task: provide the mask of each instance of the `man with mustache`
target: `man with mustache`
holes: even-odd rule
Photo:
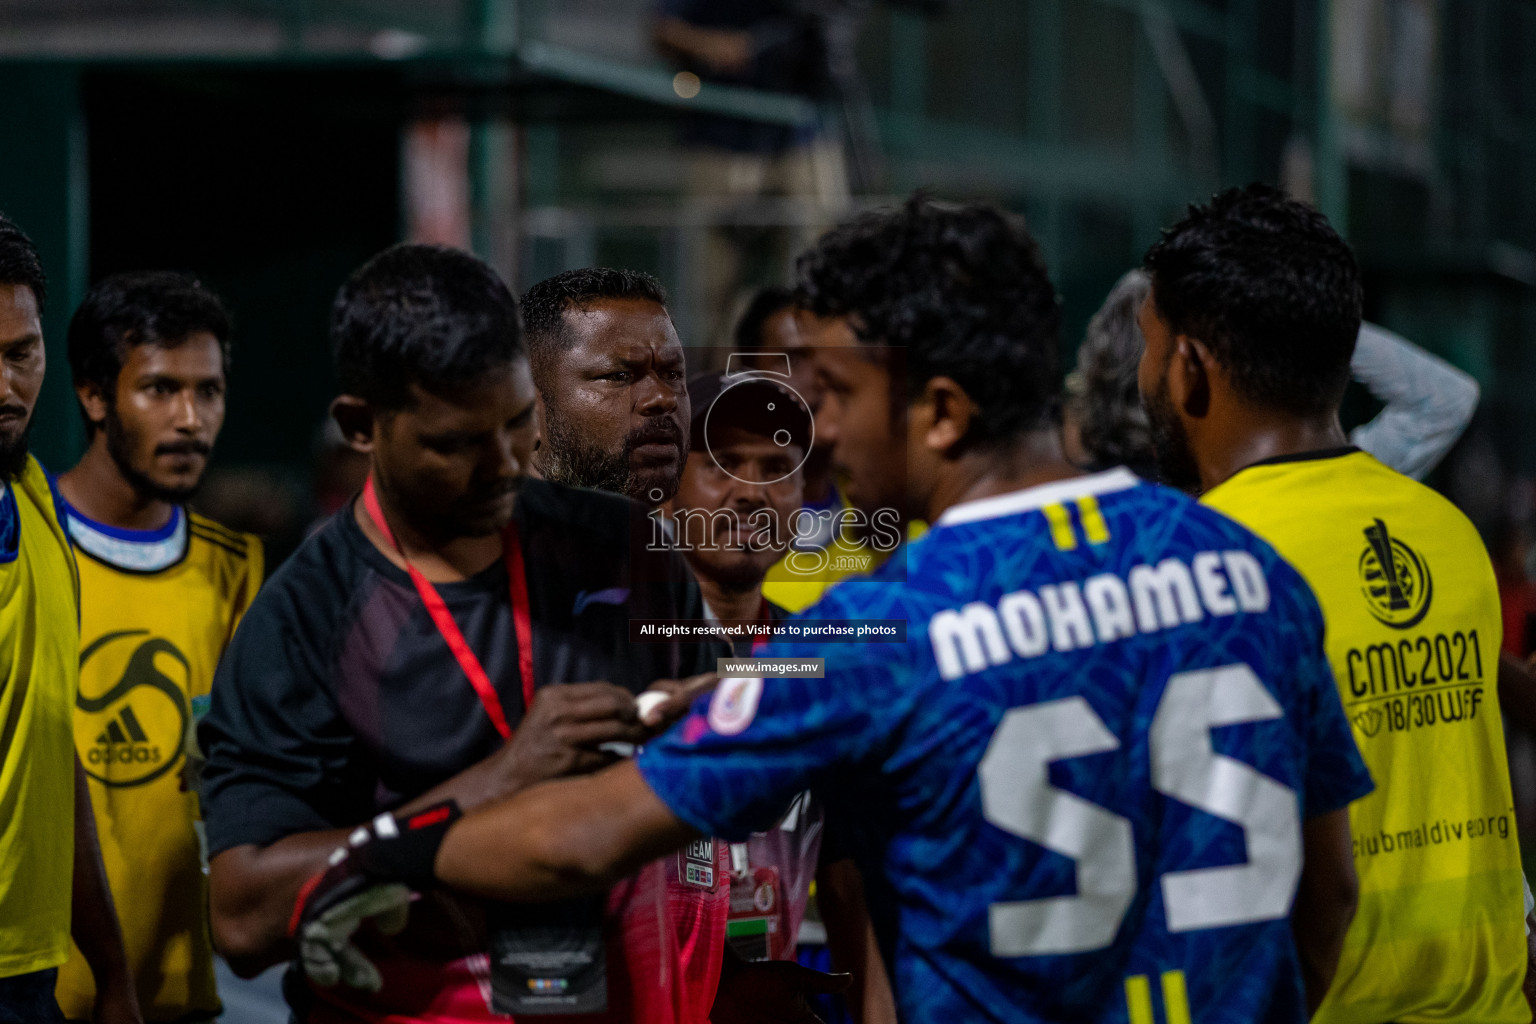
[[[75,746],[88,775],[108,879],[121,912],[125,943],[147,1021],[210,1021],[220,1013],[206,913],[206,884],[198,838],[195,778],[201,760],[187,742],[192,721],[206,708],[215,667],[262,579],[263,550],[259,538],[231,530],[188,510],[224,420],[231,322],[219,299],[196,281],[175,272],[117,274],[93,286],[72,319],[68,336],[71,370],[90,441],[85,455],[60,481],[81,578],[81,682],[75,717]],[[78,951],[61,971],[58,996],[67,1018],[88,1019],[96,986]]]
[[[699,590],[676,553],[646,551],[650,520],[630,501],[526,477],[534,441],[535,396],[516,301],[489,266],[465,253],[436,246],[398,245],[371,259],[344,284],[333,307],[331,333],[341,390],[331,412],[348,444],[369,458],[369,484],[298,549],[259,593],[218,671],[211,709],[201,724],[214,940],[238,973],[251,974],[296,955],[291,926],[307,899],[306,884],[349,833],[385,811],[409,814],[446,796],[476,807],[558,775],[590,771],[614,761],[613,745],[645,741],[634,697],[656,680],[689,677],[714,668],[715,646],[693,642],[629,643],[630,619],[702,619]],[[698,868],[679,882],[653,861],[594,900],[563,904],[553,918],[440,893],[414,906],[404,930],[359,933],[365,959],[291,970],[285,993],[298,1021],[463,1024],[553,1014],[562,1023],[703,1024],[715,995],[725,923],[724,849],[707,842],[690,852]]]
[[[652,509],[673,496],[678,487],[688,451],[689,403],[683,350],[666,307],[666,294],[658,281],[643,272],[602,268],[570,270],[533,286],[522,299],[533,374],[541,402],[542,435],[534,466],[547,480],[623,494]]]
[[[0,1024],[53,1024],[62,1020],[55,996],[57,969],[68,958],[73,937],[99,982],[92,1017],[99,1024],[132,1024],[141,1018],[100,854],[86,776],[72,746],[71,716],[79,679],[79,585],[62,506],[50,476],[27,451],[28,431],[47,363],[40,322],[47,282],[32,240],[0,214],[0,809]]]

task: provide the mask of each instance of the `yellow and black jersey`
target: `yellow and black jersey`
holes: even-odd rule
[[[48,969],[63,963],[69,951],[74,823],[75,770],[70,741],[70,713],[77,687],[77,583],[73,560],[55,494],[41,466],[31,457],[15,480],[0,479],[0,866],[0,979]]]
[[[1449,501],[1356,449],[1348,448],[1255,464],[1210,491],[1203,500],[1266,538],[1312,585],[1325,616],[1329,657],[1353,733],[1378,788],[1349,811],[1361,897],[1332,988],[1315,1020],[1323,1022],[1527,1022],[1532,1018],[1521,989],[1526,970],[1521,866],[1496,686],[1502,624],[1496,581],[1476,528]]]
[[[104,860],[146,1021],[210,1018],[219,1011],[206,909],[207,891],[196,830],[197,797],[187,784],[192,725],[206,707],[216,665],[262,579],[263,552],[260,540],[179,508],[165,527],[154,531],[124,530],[101,524],[65,506],[82,578],[80,685],[74,720],[74,745],[88,775]],[[58,996],[66,1018],[88,1019],[95,989],[89,971],[77,949],[60,974]]]

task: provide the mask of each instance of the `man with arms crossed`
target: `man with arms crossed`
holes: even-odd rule
[[[146,1021],[212,1021],[220,1011],[207,918],[207,890],[198,836],[195,751],[187,749],[191,723],[207,703],[215,667],[263,577],[260,539],[228,529],[184,508],[200,482],[224,418],[230,321],[218,298],[190,278],[169,272],[120,274],[94,286],[70,322],[70,365],[90,441],[85,457],[59,480],[83,587],[81,689],[75,716],[75,744],[88,773],[107,874],[122,918],[127,951]],[[78,951],[60,973],[59,1002],[67,1018],[88,1019],[95,985]]]
[[[591,770],[614,760],[602,745],[644,741],[633,696],[658,678],[683,678],[714,667],[712,648],[695,643],[630,645],[630,618],[702,618],[698,591],[679,556],[645,552],[648,519],[627,500],[525,478],[534,440],[534,394],[515,300],[489,267],[462,251],[402,244],[368,261],[342,288],[333,310],[332,335],[342,393],[331,409],[349,443],[370,458],[370,485],[295,552],[257,596],[216,676],[211,710],[202,724],[214,939],[239,973],[249,974],[294,955],[290,931],[305,883],[349,832],[384,811],[409,812],[447,797],[473,807],[553,776]],[[715,994],[724,926],[723,851],[706,841],[688,859],[701,862],[687,884],[671,888],[650,867],[617,883],[603,902],[565,906],[566,919],[439,894],[413,908],[409,926],[391,936],[369,931],[361,956],[312,985],[291,971],[286,993],[298,1019],[462,1024],[557,1011],[562,1021],[702,1022]],[[550,963],[566,947],[538,945],[545,924],[598,967],[584,972],[572,959],[529,977],[517,978],[519,965]]]
[[[1370,790],[1322,652],[1321,615],[1305,583],[1258,538],[1183,496],[1118,470],[1084,477],[1063,461],[1055,426],[1059,311],[1037,247],[1019,222],[988,207],[950,207],[919,197],[900,210],[870,213],[835,230],[799,265],[805,305],[819,316],[825,417],[856,500],[889,500],[933,527],[863,584],[838,586],[810,613],[814,618],[907,619],[906,644],[771,644],[765,654],[825,658],[825,679],[731,679],[630,764],[536,789],[459,821],[441,844],[380,838],[391,826],[361,834],[315,890],[317,908],[365,879],[423,876],[505,898],[537,899],[596,885],[701,833],[740,837],[808,785],[848,833],[873,891],[870,902],[905,1019],[1152,1023],[1156,998],[1168,1020],[1303,1021],[1324,993],[1354,903],[1346,804]]]
[[[1337,418],[1360,321],[1361,287],[1353,255],[1322,215],[1262,185],[1222,193],[1167,231],[1145,259],[1153,286],[1139,317],[1146,343],[1139,376],[1159,456],[1170,481],[1204,492],[1203,502],[1260,532],[1310,582],[1326,616],[1329,655],[1354,736],[1379,788],[1350,808],[1361,900],[1332,989],[1317,1019],[1330,1022],[1445,1021],[1524,1024],[1531,1016],[1521,988],[1527,966],[1521,868],[1495,683],[1502,623],[1496,583],[1486,550],[1472,524],[1443,497],[1348,445]]]
[[[139,1010],[99,850],[86,775],[74,752],[71,723],[79,678],[79,586],[61,503],[45,470],[27,451],[28,431],[46,367],[40,317],[47,283],[34,245],[15,225],[0,215],[0,809],[0,1024],[47,1024],[62,1020],[55,996],[57,969],[69,957],[71,936],[84,953],[98,985],[93,1018],[102,1024],[140,1021]]]

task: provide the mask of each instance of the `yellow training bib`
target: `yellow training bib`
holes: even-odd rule
[[[1203,500],[1266,538],[1312,585],[1325,616],[1329,657],[1353,733],[1378,789],[1349,808],[1361,897],[1332,988],[1314,1020],[1323,1024],[1455,1021],[1524,1024],[1532,1019],[1521,989],[1527,963],[1521,869],[1496,684],[1502,624],[1496,583],[1487,553],[1473,525],[1445,498],[1352,448],[1256,464],[1210,491]]]
[[[18,480],[0,483],[0,865],[0,978],[55,968],[69,953],[74,827],[75,774],[70,725],[78,678],[77,584],[72,555],[42,466],[29,457]]]
[[[198,710],[206,704],[216,666],[263,575],[261,541],[180,509],[165,530],[117,531],[69,510],[70,525],[79,558],[82,598],[79,701],[74,713],[74,744],[88,775],[104,862],[146,1021],[215,1016],[219,1011],[207,910],[207,885],[194,823],[198,817],[197,796],[187,787],[188,742]],[[60,974],[57,996],[67,1018],[88,1019],[94,996],[93,978],[77,948]]]

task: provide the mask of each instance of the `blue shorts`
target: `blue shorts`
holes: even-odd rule
[[[64,1019],[56,1001],[55,992],[58,971],[55,967],[47,970],[0,978],[0,1024],[62,1024]]]

